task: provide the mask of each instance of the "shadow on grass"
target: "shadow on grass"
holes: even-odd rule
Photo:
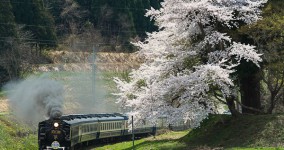
[[[180,143],[178,138],[175,140],[161,140],[145,141],[144,142],[137,144],[135,144],[134,148],[135,150],[139,149],[148,150],[179,150],[184,149],[188,146],[184,143]],[[133,149],[131,146],[130,148],[122,149],[125,150],[133,150]]]
[[[284,124],[284,115],[247,115],[241,116],[237,118],[233,118],[228,115],[213,115],[202,123],[201,127],[193,130],[187,135],[180,139],[179,142],[183,143],[187,143],[187,147],[200,147],[204,146],[214,148],[220,148],[229,149],[239,147],[237,148],[260,147],[284,147],[284,129],[282,128]]]

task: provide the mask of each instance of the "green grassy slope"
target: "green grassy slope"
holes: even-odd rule
[[[19,123],[14,121],[15,120],[11,119],[9,115],[5,114],[6,115],[0,115],[0,149],[3,150],[34,150],[38,149],[37,142],[37,135],[32,131],[28,128],[23,126],[24,125],[19,125]]]
[[[188,146],[194,147],[198,146],[221,147],[228,149],[228,148],[243,147],[284,147],[284,115],[256,115],[258,116],[250,115],[242,116],[238,118],[231,118],[231,116],[213,116],[209,119],[204,121],[201,127],[192,131],[186,136],[180,140],[186,142]]]

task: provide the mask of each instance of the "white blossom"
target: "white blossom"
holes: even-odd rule
[[[129,109],[129,115],[134,115],[135,125],[143,122],[143,119],[147,119],[154,124],[158,118],[164,116],[168,117],[168,123],[179,121],[182,118],[185,122],[190,121],[192,127],[198,127],[201,121],[207,117],[209,113],[213,113],[215,108],[215,101],[211,98],[209,94],[213,87],[219,89],[223,96],[225,98],[231,95],[234,86],[231,74],[236,70],[232,70],[239,64],[242,59],[252,62],[259,66],[261,59],[261,54],[258,54],[254,46],[233,42],[232,38],[225,33],[218,31],[217,24],[229,29],[233,27],[237,28],[240,21],[249,24],[261,19],[260,12],[260,7],[268,0],[164,0],[160,9],[156,10],[152,8],[147,11],[146,15],[155,21],[159,27],[159,31],[151,33],[147,33],[148,36],[146,40],[142,42],[132,43],[140,48],[139,54],[144,55],[146,59],[139,69],[132,71],[130,75],[130,82],[115,78],[119,92],[115,94],[119,96],[118,101],[123,107]]]

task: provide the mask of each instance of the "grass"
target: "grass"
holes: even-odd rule
[[[6,94],[5,91],[4,91],[0,89],[0,101],[1,99],[1,98],[5,98],[6,97],[5,94]]]
[[[29,128],[22,125],[21,125],[10,117],[10,115],[4,114],[6,115],[1,114],[0,117],[0,149],[3,150],[34,150],[38,149],[37,142],[37,135],[30,129]]]
[[[174,132],[170,132],[154,137],[152,137],[154,136],[146,138],[133,141],[135,146],[134,145],[135,150],[160,150],[176,150],[183,149],[187,146],[186,145],[185,143],[180,143],[178,140],[179,138],[188,134],[189,133],[188,129],[187,131]],[[129,142],[125,142],[99,147],[94,148],[91,150],[132,150],[132,141],[127,141]]]

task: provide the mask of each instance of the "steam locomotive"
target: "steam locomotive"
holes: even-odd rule
[[[112,114],[89,114],[83,115],[79,114],[75,115],[64,115],[60,117],[56,118],[51,118],[47,120],[40,122],[38,126],[38,142],[40,150],[54,149],[61,150],[72,150],[80,143],[85,143],[91,141],[95,142],[100,140],[113,138],[117,137],[121,138],[128,137],[133,133],[128,129],[128,116],[116,113]],[[161,118],[156,125],[151,125],[149,122],[145,121],[143,125],[135,128],[134,130],[135,136],[139,135],[156,134],[157,129],[163,128],[167,126],[166,119]],[[176,129],[184,129],[189,127],[189,125],[181,123],[170,126],[172,127],[176,127]]]

